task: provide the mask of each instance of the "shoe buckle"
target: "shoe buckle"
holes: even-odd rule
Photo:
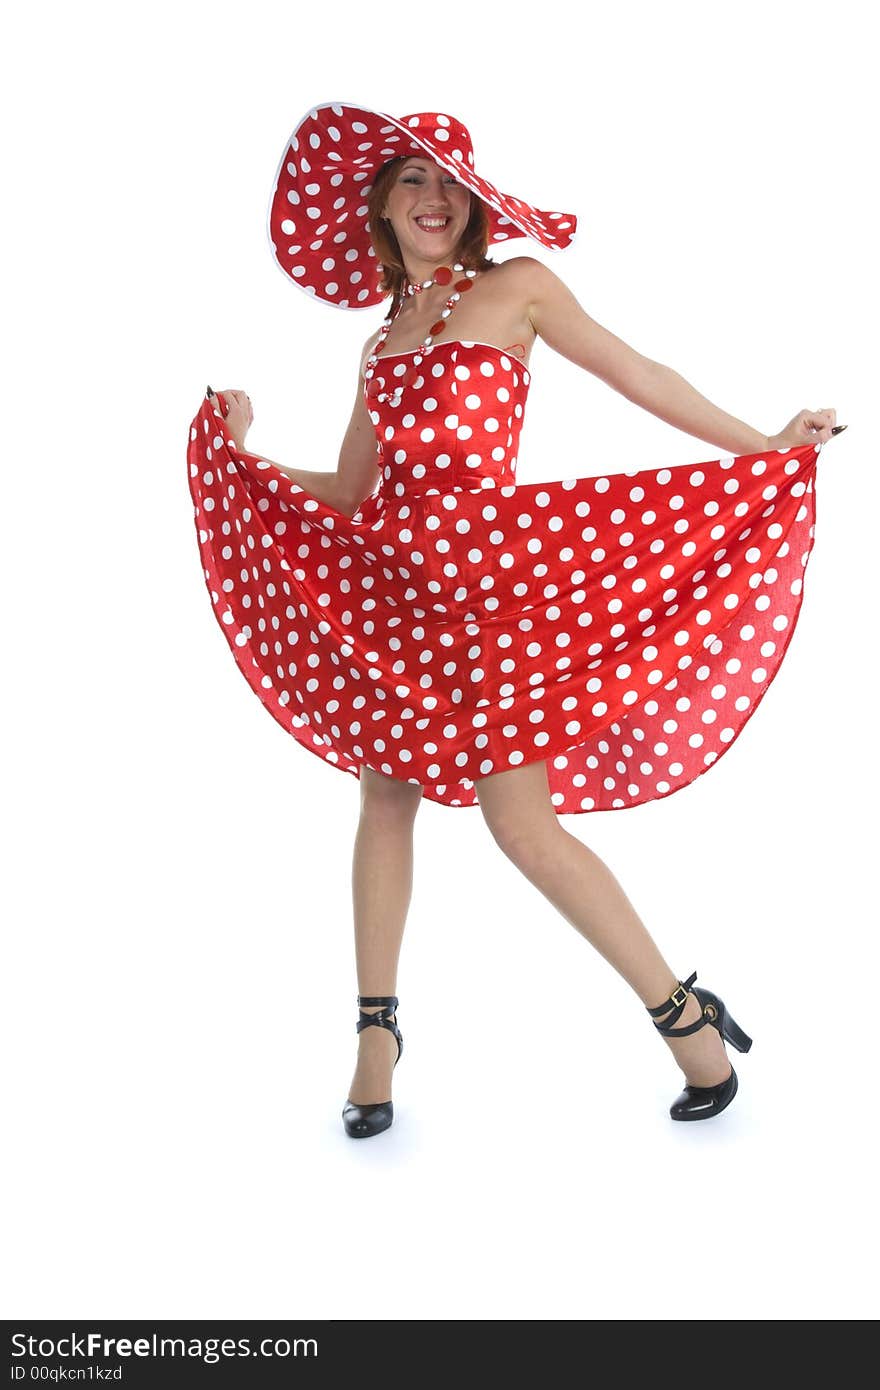
[[[679,984],[670,996],[671,1002],[675,1005],[682,1005],[686,1003],[688,991],[684,989],[683,985]],[[680,999],[675,996],[681,992],[682,997]]]

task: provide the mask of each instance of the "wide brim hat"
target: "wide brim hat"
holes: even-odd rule
[[[373,178],[387,160],[423,153],[454,176],[487,204],[490,244],[526,236],[553,250],[563,250],[574,242],[577,226],[576,214],[541,210],[526,201],[503,192],[475,170],[472,142],[467,128],[454,117],[440,112],[418,113],[398,118],[349,102],[335,102],[312,107],[298,123],[285,148],[274,181],[268,217],[268,233],[273,255],[282,272],[295,284],[314,297],[344,309],[370,308],[387,299],[388,291],[380,288],[381,270],[370,237],[367,202]]]

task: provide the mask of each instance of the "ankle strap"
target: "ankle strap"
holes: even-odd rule
[[[377,1007],[377,1012],[367,1013],[363,1007],[359,1007],[359,1018],[356,1024],[356,1030],[358,1034],[370,1026],[377,1026],[388,1029],[396,1038],[398,1045],[398,1061],[402,1052],[403,1038],[394,1015],[399,1002],[397,996],[358,996],[358,1006]]]
[[[678,1013],[668,1021],[673,1024],[680,1015],[685,1005],[687,993],[698,976],[695,970],[685,981],[680,981],[667,999],[661,1004],[652,1008],[646,1006],[647,1010],[651,1016],[656,1018],[665,1013],[671,1008],[677,1007]]]

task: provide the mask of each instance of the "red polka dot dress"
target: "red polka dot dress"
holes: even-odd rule
[[[711,768],[751,718],[779,667],[797,624],[815,526],[815,479],[820,443],[671,467],[533,483],[517,480],[517,458],[531,380],[529,369],[495,345],[450,339],[413,352],[378,357],[379,400],[365,395],[377,442],[378,487],[351,518],[319,501],[258,455],[238,448],[207,399],[192,422],[187,461],[199,548],[212,607],[239,668],[270,714],[306,749],[357,778],[361,764],[423,787],[423,796],[452,808],[476,805],[475,778],[545,761],[557,814],[623,809],[669,795]]]

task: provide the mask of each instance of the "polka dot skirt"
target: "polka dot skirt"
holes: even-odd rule
[[[679,466],[535,483],[516,483],[517,453],[530,381],[528,369],[496,346],[447,340],[425,352],[380,357],[376,372],[384,394],[415,364],[419,372],[399,397],[365,398],[377,438],[378,487],[351,518],[322,503],[258,455],[237,448],[207,399],[192,423],[188,450],[189,480],[204,576],[216,616],[240,669],[269,712],[306,749],[358,778],[361,764],[423,787],[423,795],[446,806],[474,806],[474,779],[544,760],[557,814],[623,809],[669,795],[707,771],[730,746],[759,704],[781,663],[797,621],[814,533],[817,444]]]

